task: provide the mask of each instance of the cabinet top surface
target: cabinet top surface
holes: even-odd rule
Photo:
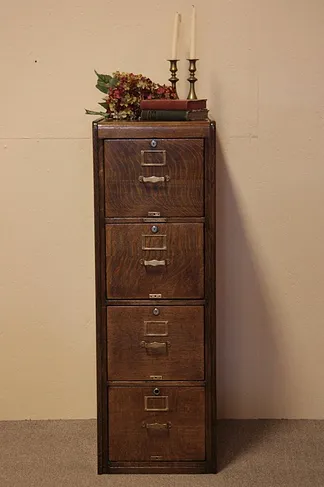
[[[94,130],[97,130],[98,136],[99,139],[110,138],[126,138],[167,137],[171,138],[202,137],[208,137],[211,125],[215,125],[213,121],[209,120],[202,121],[160,122],[130,121],[109,121],[99,120],[93,122]]]

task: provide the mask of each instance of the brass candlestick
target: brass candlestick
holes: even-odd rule
[[[187,98],[188,99],[193,100],[197,99],[197,96],[195,90],[195,83],[197,80],[196,76],[195,78],[196,67],[196,63],[199,59],[188,59],[189,63],[189,69],[190,75],[188,79],[190,86],[189,92]]]
[[[178,98],[176,87],[176,84],[179,80],[179,78],[177,78],[176,74],[178,70],[177,65],[178,59],[171,59],[167,60],[170,62],[170,68],[171,76],[169,79],[169,80],[176,95],[176,98]]]

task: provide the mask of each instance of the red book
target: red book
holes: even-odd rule
[[[183,99],[149,99],[140,101],[140,106],[141,110],[187,110],[185,111],[192,110],[196,110],[205,109],[207,101],[206,99],[193,100]]]

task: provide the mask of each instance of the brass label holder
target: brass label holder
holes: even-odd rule
[[[161,337],[168,336],[168,321],[144,321],[144,336],[151,337]]]
[[[167,250],[167,242],[166,238],[167,236],[165,234],[161,235],[162,234],[157,235],[147,234],[142,234],[142,250]],[[149,247],[150,242],[151,241],[147,242],[147,239],[151,239],[156,242],[155,246],[151,247],[150,245]]]
[[[144,407],[145,411],[152,411],[150,412],[159,411],[168,411],[169,409],[169,397],[167,396],[144,396]]]
[[[148,167],[157,167],[166,166],[166,150],[141,150],[141,166]],[[148,162],[146,159],[147,159],[154,155],[156,157],[160,158],[160,162],[155,162],[152,160]]]

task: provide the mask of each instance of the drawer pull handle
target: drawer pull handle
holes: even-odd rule
[[[170,260],[169,259],[163,260],[154,260],[156,259],[151,260],[147,260],[141,259],[140,262],[142,265],[147,266],[157,267],[158,266],[165,266],[169,264],[170,262]]]
[[[156,177],[158,176],[151,176],[147,177],[143,176],[139,176],[139,181],[143,183],[151,183],[166,182],[170,181],[170,176],[166,175],[167,176]]]
[[[149,342],[141,341],[140,343],[141,347],[142,347],[149,350],[163,351],[167,352],[168,347],[170,347],[170,343],[169,341],[163,342]]]
[[[148,423],[142,422],[142,427],[147,429],[158,430],[168,430],[172,427],[171,422],[163,423]]]

